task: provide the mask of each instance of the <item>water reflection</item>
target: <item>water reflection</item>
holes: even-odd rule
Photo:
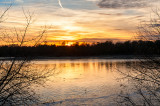
[[[74,60],[64,59],[62,60],[52,60],[38,61],[34,62],[40,67],[46,66],[47,64],[47,67],[52,68],[54,67],[56,72],[59,73],[49,78],[49,82],[48,80],[45,85],[46,85],[45,88],[40,88],[37,92],[41,95],[43,95],[43,99],[47,101],[53,100],[58,101],[60,101],[68,99],[73,99],[73,98],[78,100],[77,98],[81,99],[88,98],[92,98],[107,97],[107,98],[101,98],[100,102],[103,99],[107,99],[105,102],[109,102],[107,101],[108,99],[109,101],[108,96],[116,94],[117,91],[118,93],[118,89],[120,84],[116,79],[120,77],[120,73],[116,70],[124,70],[124,71],[128,70],[125,63],[131,61],[136,61],[134,60],[115,60],[95,59],[76,59]],[[92,101],[92,103],[95,103],[91,100],[86,99],[87,103]],[[94,101],[97,102],[99,101]]]

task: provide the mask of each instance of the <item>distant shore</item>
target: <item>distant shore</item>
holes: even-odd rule
[[[105,56],[69,56],[55,57],[35,57],[35,59],[144,59],[148,57],[150,57],[159,58],[160,56],[159,55],[151,56],[137,55],[107,55]]]
[[[145,56],[143,55],[106,55],[104,56],[65,56],[55,57],[51,57],[43,56],[45,57],[40,56],[34,57],[27,57],[27,59],[38,60],[54,59],[146,59],[151,57],[156,58],[160,58],[160,55]],[[0,57],[0,60],[10,60],[14,59],[14,57]],[[16,57],[16,60],[22,60],[25,58],[21,57]]]

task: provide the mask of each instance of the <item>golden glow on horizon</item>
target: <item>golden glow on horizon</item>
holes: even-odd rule
[[[76,26],[63,26],[62,29],[68,31],[77,31],[81,30],[81,28]]]
[[[57,36],[59,37],[54,39],[53,37],[53,40],[65,40],[63,41],[72,40],[78,40],[73,36]],[[52,38],[51,37],[51,39],[52,39]]]

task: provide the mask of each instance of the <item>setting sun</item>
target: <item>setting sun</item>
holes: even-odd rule
[[[73,42],[68,42],[64,45],[67,46],[72,46],[73,44]]]

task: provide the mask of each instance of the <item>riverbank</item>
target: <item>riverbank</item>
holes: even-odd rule
[[[145,55],[104,55],[102,56],[65,56],[55,57],[39,56],[35,57],[37,56],[33,57],[0,57],[0,60],[14,60],[12,59],[16,58],[16,60],[23,60],[24,58],[34,60],[48,60],[53,59],[51,60],[56,59],[143,59],[154,58],[158,58],[156,59],[160,58],[160,55],[150,55],[152,56],[148,55],[147,56]]]

